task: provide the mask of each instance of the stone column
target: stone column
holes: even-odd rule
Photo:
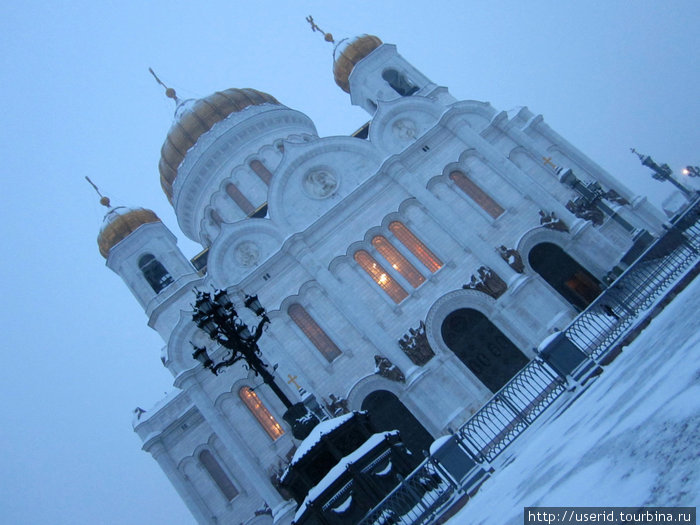
[[[255,459],[255,455],[248,445],[246,438],[235,429],[214,402],[205,391],[199,381],[194,371],[186,371],[178,376],[175,381],[175,386],[185,390],[207,423],[221,440],[224,446],[228,449],[230,456],[237,464],[240,471],[245,473],[249,492],[256,491],[265,502],[273,509],[285,501],[274,487],[261,466]]]
[[[443,125],[451,131],[467,145],[475,148],[486,161],[489,166],[506,180],[523,195],[528,197],[542,209],[549,212],[554,212],[556,216],[562,219],[571,227],[578,219],[561,203],[544,189],[534,180],[506,157],[479,134],[475,132],[457,118],[446,118]]]
[[[367,309],[365,304],[357,300],[355,293],[339,280],[328,270],[321,266],[311,250],[301,237],[297,237],[290,245],[290,253],[314,278],[322,287],[336,307],[341,311],[347,320],[362,334],[369,339],[376,349],[388,358],[408,376],[410,369],[417,368],[403,352],[398,345],[398,341],[391,338],[384,331],[367,329],[375,325],[375,318]]]
[[[500,256],[496,250],[497,246],[492,246],[487,243],[472,229],[463,227],[463,223],[455,218],[459,218],[432,193],[426,189],[420,180],[412,175],[400,162],[395,162],[384,166],[389,176],[407,192],[418,200],[439,225],[463,247],[475,255],[475,257],[493,270],[509,285],[520,276]]]
[[[169,453],[161,441],[157,437],[154,441],[149,440],[144,444],[143,449],[152,455],[168,478],[187,507],[199,523],[214,523],[209,510],[186,476],[179,470]]]

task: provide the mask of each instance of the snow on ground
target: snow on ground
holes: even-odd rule
[[[700,279],[696,279],[680,294],[568,409],[555,418],[547,412],[496,460],[496,471],[463,510],[449,521],[448,525],[519,525],[523,523],[523,508],[527,506],[699,506],[700,495]]]

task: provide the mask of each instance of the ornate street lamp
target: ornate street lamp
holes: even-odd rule
[[[691,165],[687,166],[682,170],[682,174],[686,176],[693,177],[700,177],[700,167],[696,166],[689,166]]]
[[[667,164],[658,165],[650,156],[641,154],[631,147],[631,152],[637,155],[643,165],[648,167],[654,171],[653,178],[662,181],[669,181],[675,186],[687,197],[692,200],[694,192],[690,190],[677,181],[672,175],[673,172]]]
[[[260,319],[252,334],[246,323],[241,320],[227,291],[222,289],[211,293],[195,290],[196,296],[192,318],[196,326],[206,333],[210,339],[229,350],[230,354],[225,360],[215,364],[207,352],[206,346],[199,347],[190,342],[195,350],[192,355],[204,368],[209,369],[215,376],[222,369],[242,360],[246,363],[247,367],[262,378],[263,382],[270,387],[287,409],[283,417],[292,427],[294,435],[297,439],[303,439],[320,420],[302,403],[293,404],[276,383],[266,364],[262,361],[260,349],[257,344],[269,319],[257,296],[245,295],[244,305]]]

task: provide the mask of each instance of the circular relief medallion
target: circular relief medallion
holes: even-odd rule
[[[304,176],[303,181],[303,187],[307,194],[312,197],[322,199],[330,196],[335,192],[339,185],[337,176],[329,171],[322,169],[311,171]]]
[[[260,248],[254,241],[243,241],[237,245],[234,250],[234,256],[239,265],[246,268],[254,266],[259,262],[260,256]]]
[[[406,141],[410,141],[415,140],[418,134],[417,124],[412,120],[407,118],[403,118],[397,120],[393,123],[392,128],[394,135],[401,140]]]

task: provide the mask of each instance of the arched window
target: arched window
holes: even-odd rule
[[[384,236],[376,236],[371,240],[372,244],[383,257],[388,261],[390,265],[406,279],[412,287],[416,288],[425,282],[425,278]]]
[[[237,496],[239,492],[224,471],[216,459],[209,450],[203,450],[199,455],[199,461],[219,488],[227,500],[230,501]]]
[[[255,212],[255,208],[250,202],[240,191],[234,183],[228,183],[226,186],[226,192],[243,212],[248,216]]]
[[[329,362],[341,355],[341,351],[323,330],[300,304],[294,303],[288,309],[288,314],[297,326],[303,331],[306,336]]]
[[[364,250],[360,250],[355,253],[354,258],[356,261],[370,276],[391,298],[395,303],[399,303],[409,295],[384,269],[369,253]]]
[[[488,195],[474,182],[459,171],[453,171],[450,175],[450,179],[467,195],[492,217],[495,218],[499,217],[505,210],[494,200]]]
[[[223,221],[220,215],[216,209],[211,209],[210,212],[210,216],[212,221],[215,225],[219,226],[221,225]]]
[[[418,87],[413,85],[403,74],[394,69],[387,69],[382,73],[382,77],[400,96],[409,96],[418,91]]]
[[[138,260],[138,265],[144,277],[155,292],[158,293],[174,281],[173,279],[161,263],[151,254],[145,254]]]
[[[425,246],[404,224],[398,221],[394,221],[389,224],[389,229],[403,245],[424,264],[432,274],[442,267],[442,261]]]
[[[258,396],[253,390],[246,386],[240,389],[239,396],[246,406],[255,417],[263,428],[273,440],[277,439],[283,435],[284,431],[281,426],[268,410],[262,403]]]
[[[265,184],[269,185],[271,181],[272,175],[271,173],[260,160],[255,159],[249,162],[249,166],[258,176]]]

